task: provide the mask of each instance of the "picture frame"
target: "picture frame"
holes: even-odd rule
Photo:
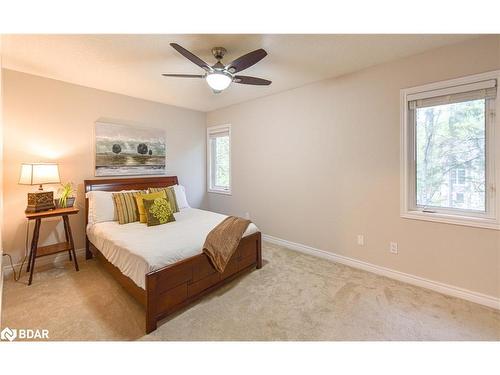
[[[128,176],[161,175],[165,175],[166,171],[166,139],[164,130],[160,129],[106,122],[96,122],[94,136],[95,140],[94,144],[95,160],[95,177]]]

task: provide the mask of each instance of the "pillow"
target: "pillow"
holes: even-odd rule
[[[142,191],[133,192],[115,193],[112,194],[113,200],[115,207],[116,215],[120,224],[125,224],[137,221],[139,221],[139,213],[135,197],[143,193]]]
[[[139,221],[142,223],[147,223],[147,215],[145,209],[143,200],[145,199],[166,198],[166,194],[164,189],[160,191],[147,194],[141,194],[137,196],[135,196],[137,206],[139,214]]]
[[[88,224],[95,224],[100,222],[113,221],[117,220],[112,194],[117,192],[99,191],[91,191],[86,193],[86,198],[88,198]],[[133,192],[139,190],[123,190],[122,192]]]
[[[174,188],[177,205],[179,210],[182,209],[186,208],[190,208],[186,198],[186,195],[184,186],[180,185],[174,185],[173,188]]]
[[[168,186],[170,187],[149,188],[148,191],[150,193],[161,192],[165,192],[167,200],[168,200],[174,213],[180,212],[177,203],[175,192],[173,186]]]
[[[115,216],[114,205],[111,192],[97,191],[91,191],[85,194],[88,199],[88,224],[95,224],[101,222],[112,221],[116,220]]]
[[[143,199],[143,201],[147,217],[147,226],[152,226],[159,225],[175,221],[172,208],[171,208],[170,204],[166,198],[157,198],[153,199]]]

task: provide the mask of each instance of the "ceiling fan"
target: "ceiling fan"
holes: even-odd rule
[[[260,78],[249,76],[237,75],[235,74],[255,64],[265,57],[268,53],[263,49],[259,49],[251,52],[240,57],[225,66],[221,61],[227,51],[222,47],[216,47],[212,48],[212,53],[217,60],[215,64],[211,66],[201,59],[176,43],[169,44],[182,55],[198,66],[205,70],[205,74],[200,75],[182,74],[162,74],[163,76],[170,77],[193,78],[204,78],[212,89],[214,93],[219,93],[226,89],[233,82],[241,84],[256,85],[270,85],[271,81]]]

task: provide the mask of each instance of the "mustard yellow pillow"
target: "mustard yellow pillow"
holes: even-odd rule
[[[157,198],[166,198],[166,196],[165,191],[158,191],[160,192],[156,192],[147,194],[142,194],[138,195],[135,197],[139,214],[139,221],[142,223],[147,223],[147,215],[146,210],[144,204],[144,199],[148,199],[153,200]]]

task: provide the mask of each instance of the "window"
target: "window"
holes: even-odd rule
[[[495,118],[498,71],[480,75],[403,90],[401,94],[402,116],[402,170],[401,213],[403,217],[500,229],[497,214],[499,210],[496,189],[495,163],[499,164],[493,151],[498,140],[499,131],[495,136]]]
[[[462,168],[456,168],[450,170],[450,184],[459,185],[465,185],[465,178],[466,170]]]
[[[226,194],[231,194],[231,162],[230,158],[231,152],[231,129],[230,125],[226,125],[220,126],[209,127],[207,130],[207,165],[208,191],[211,192]]]

